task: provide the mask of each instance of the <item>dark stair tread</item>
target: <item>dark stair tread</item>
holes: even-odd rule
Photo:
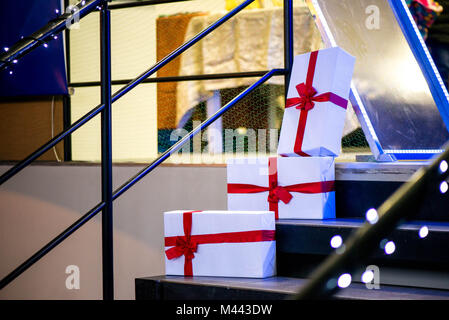
[[[322,220],[306,219],[287,219],[277,220],[276,223],[278,225],[290,225],[305,226],[322,227],[326,227],[333,228],[331,227],[345,228],[349,228],[353,229],[358,228],[364,224],[366,220],[354,218],[339,218],[337,219],[326,219]],[[449,222],[420,221],[409,221],[411,222],[403,223],[397,227],[398,230],[417,231],[424,225],[428,227],[430,233],[431,231],[442,232],[449,232]]]
[[[327,255],[335,251],[330,245],[330,239],[335,235],[340,235],[344,241],[355,231],[364,224],[364,219],[330,219],[326,220],[277,220],[276,225],[277,253],[302,254]],[[422,263],[432,263],[449,264],[449,256],[446,244],[449,243],[449,222],[411,221],[398,226],[387,238],[394,241],[396,245],[396,251],[391,255],[387,255],[380,249],[373,253],[373,258],[391,261],[395,260],[419,262]],[[421,239],[418,234],[419,229],[425,225],[429,231],[427,237]]]
[[[136,299],[152,299],[171,300],[175,299],[212,300],[267,299],[285,299],[296,292],[307,281],[305,279],[282,277],[272,277],[263,279],[241,278],[209,277],[158,276],[136,279]],[[334,296],[339,299],[364,300],[449,300],[449,291],[441,290],[393,286],[381,285],[380,289],[367,289],[362,283],[352,283],[348,288],[342,289]]]

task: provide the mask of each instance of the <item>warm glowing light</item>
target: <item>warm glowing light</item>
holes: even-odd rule
[[[2,48],[5,50],[3,51],[7,51],[5,52],[9,51],[9,48],[7,47]]]
[[[343,241],[341,236],[337,235],[336,235],[332,237],[330,243],[331,247],[337,249],[335,248],[339,248],[342,245]]]
[[[401,87],[397,89],[403,91],[416,96],[428,91],[428,85],[423,75],[420,71],[419,66],[415,61],[411,61],[406,59],[401,59],[390,71],[389,69],[390,74],[388,75]],[[406,79],[409,81],[405,82],[401,79]]]
[[[338,285],[340,288],[344,288],[348,287],[351,283],[352,279],[351,275],[348,273],[344,273],[346,274],[342,274],[338,279]]]
[[[243,127],[239,127],[238,126],[237,131],[239,135],[243,135],[247,134],[247,128]]]
[[[45,42],[43,46],[46,48],[48,48],[48,44],[46,43]]]

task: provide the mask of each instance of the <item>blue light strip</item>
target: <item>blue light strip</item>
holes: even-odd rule
[[[424,41],[404,0],[389,0],[389,3],[401,29],[418,63],[429,86],[429,88],[446,127],[449,131],[449,94],[442,80]]]
[[[429,160],[445,151],[442,149],[432,149],[424,150],[426,149],[421,149],[419,150],[383,150],[388,154],[394,155],[397,160]]]

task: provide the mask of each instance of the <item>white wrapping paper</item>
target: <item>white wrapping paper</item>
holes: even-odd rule
[[[274,276],[276,272],[276,241],[262,241],[260,242],[224,243],[210,244],[199,244],[192,262],[193,276],[212,276],[261,278]],[[235,232],[267,230],[275,230],[274,212],[262,211],[212,211],[192,212],[192,224],[191,235],[212,234]],[[183,219],[183,213],[190,210],[164,212],[164,237],[184,236]],[[183,256],[170,260],[165,256],[166,275],[184,275],[185,256]],[[166,250],[172,247],[165,247]]]
[[[346,114],[346,109],[336,105],[331,101],[325,102],[315,102],[314,108],[308,111],[307,118],[301,150],[311,156],[339,156],[341,149],[341,142]],[[331,92],[347,100],[349,96],[351,80],[356,59],[338,47],[319,50],[312,85],[318,95],[327,92]],[[291,107],[285,109],[278,148],[278,154],[286,156],[300,156],[294,152],[301,110]],[[288,90],[287,99],[299,96],[296,86],[306,81],[311,53],[295,55]]]
[[[287,186],[305,183],[334,181],[335,173],[334,158],[330,157],[277,157],[277,178],[279,186]],[[310,193],[290,192],[293,197],[287,205],[281,201],[278,202],[278,209],[279,219],[326,219],[335,218],[335,191],[329,192],[308,194]],[[268,158],[238,158],[234,159],[229,159],[227,165],[227,180],[228,184],[249,184],[265,187],[269,187],[268,168]],[[228,193],[228,210],[269,210],[270,207],[267,199],[269,191],[257,193]]]

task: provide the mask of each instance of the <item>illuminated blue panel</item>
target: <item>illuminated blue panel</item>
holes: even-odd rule
[[[67,93],[67,83],[64,53],[64,44],[62,34],[59,34],[57,39],[53,40],[47,44],[47,47],[42,46],[21,58],[13,65],[6,70],[0,71],[0,97],[27,96],[52,95],[59,95]],[[50,20],[56,18],[61,12],[61,0],[22,0],[18,1],[0,1],[0,51],[10,47],[22,37],[28,36],[47,24]]]
[[[445,87],[403,0],[307,0],[313,11],[319,28],[327,46],[339,46],[356,57],[356,62],[350,98],[373,153],[379,161],[427,159],[440,152],[444,143],[449,139],[449,96]]]

